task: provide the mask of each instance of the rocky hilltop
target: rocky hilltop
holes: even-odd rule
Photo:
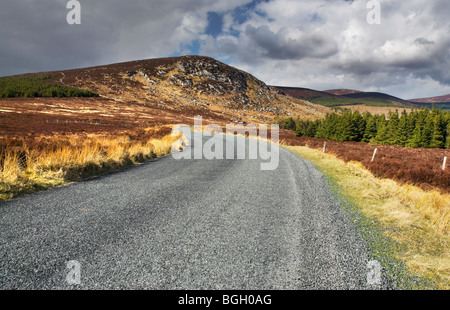
[[[278,89],[267,85],[250,74],[208,57],[198,56],[185,56],[144,60],[80,69],[52,72],[57,77],[56,82],[97,92],[101,97],[113,100],[117,102],[137,103],[157,108],[182,112],[185,109],[191,109],[208,110],[212,112],[233,115],[236,121],[269,121],[275,117],[296,116],[313,119],[323,116],[330,109],[288,96]]]

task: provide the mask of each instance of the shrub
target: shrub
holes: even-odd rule
[[[98,94],[88,90],[84,90],[68,86],[62,86],[49,81],[54,77],[50,75],[43,75],[39,76],[24,76],[0,77],[0,98],[34,97],[98,97]]]

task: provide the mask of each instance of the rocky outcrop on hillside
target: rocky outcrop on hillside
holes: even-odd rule
[[[117,101],[132,102],[149,105],[163,109],[182,110],[186,107],[211,110],[220,113],[230,113],[238,115],[238,119],[249,118],[257,119],[266,121],[274,117],[293,116],[301,116],[309,118],[316,118],[324,115],[329,109],[287,96],[275,87],[270,87],[250,74],[208,57],[196,56],[178,57],[153,59],[75,70],[64,71],[64,83],[70,85],[95,91],[103,97]]]

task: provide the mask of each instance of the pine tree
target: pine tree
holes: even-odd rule
[[[293,118],[291,117],[290,117],[286,119],[282,121],[281,120],[280,127],[282,129],[292,130],[295,131],[296,129],[296,124]]]
[[[385,144],[388,139],[387,130],[387,122],[384,115],[379,115],[377,118],[377,133],[375,137],[375,141],[378,143],[383,144]]]
[[[295,136],[299,137],[303,137],[305,133],[304,126],[304,121],[300,120],[299,119],[296,123],[296,125]]]
[[[446,141],[446,148],[450,148],[450,121],[449,121],[447,126]]]
[[[407,130],[408,140],[406,144],[408,144],[409,140],[411,140],[414,133],[415,127],[416,129],[416,124],[419,118],[419,113],[416,111],[412,111],[414,112],[409,113],[407,120]]]
[[[376,142],[380,144],[388,144],[412,147],[425,147],[442,148],[446,147],[450,148],[450,113],[435,109],[430,110],[426,109],[419,110],[408,113],[404,111],[399,115],[398,111],[389,113],[388,120],[384,114],[377,114],[372,116],[369,112],[362,115],[359,111],[354,112],[346,111],[340,114],[334,113],[327,114],[324,119],[313,121],[307,120],[307,121],[288,119],[278,122],[287,128],[291,128],[295,126],[297,136],[313,137],[341,141],[351,141]]]
[[[395,142],[396,145],[405,146],[410,138],[411,137],[411,133],[408,129],[408,113],[404,109],[399,120],[397,128],[397,138]]]
[[[317,128],[315,137],[318,138],[324,138],[326,134],[325,122],[323,119],[319,124]]]
[[[308,137],[314,137],[316,135],[317,123],[312,121],[307,121],[305,131],[305,136]]]
[[[365,120],[358,110],[357,110],[353,113],[352,118],[352,120],[355,131],[353,140],[351,141],[355,141],[359,142],[363,139],[366,126],[366,122]]]
[[[324,139],[328,139],[337,140],[336,134],[337,130],[339,114],[333,113],[331,114],[327,114],[325,118],[318,127],[316,133],[315,137]]]
[[[377,132],[377,122],[376,118],[371,115],[370,113],[366,113],[364,117],[366,122],[366,127],[364,132],[362,141],[365,142],[369,142],[376,136]]]
[[[422,132],[423,138],[423,147],[430,148],[428,147],[432,147],[432,143],[434,128],[434,118],[432,114],[428,114],[425,120],[425,124],[423,128],[423,134]]]
[[[389,112],[389,119],[387,123],[386,130],[386,138],[385,143],[391,145],[392,145],[396,144],[397,140],[397,133],[398,129],[399,119],[398,111],[394,111],[396,112]]]
[[[355,141],[357,136],[356,129],[355,125],[352,118],[352,113],[350,112],[346,112],[340,116],[338,120],[338,122],[336,134],[336,140],[339,141],[343,142],[348,141]]]
[[[430,147],[435,148],[444,148],[445,146],[446,132],[446,127],[441,113],[437,113],[434,118],[433,126],[433,130]]]
[[[424,129],[424,122],[422,119],[418,118],[416,122],[415,127],[413,134],[411,138],[408,142],[407,146],[415,148],[424,147],[425,145],[425,141],[423,133]]]

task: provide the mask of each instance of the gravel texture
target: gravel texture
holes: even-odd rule
[[[0,203],[0,289],[268,289],[385,289],[385,285],[369,285],[367,279],[370,254],[366,244],[340,206],[340,201],[330,189],[326,177],[315,169],[313,165],[284,149],[280,149],[279,167],[273,171],[261,171],[260,166],[261,160],[175,160],[170,156],[122,171]],[[77,260],[81,266],[81,285],[70,284],[65,280],[68,274],[67,261]],[[234,137],[226,136],[226,147]]]

